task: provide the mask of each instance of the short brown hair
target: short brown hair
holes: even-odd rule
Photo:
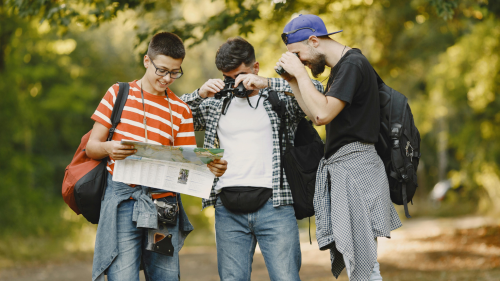
[[[159,55],[163,55],[171,57],[175,59],[184,59],[185,55],[185,50],[183,42],[180,37],[173,33],[167,32],[161,32],[154,35],[149,44],[147,54],[151,59],[155,59]]]
[[[216,65],[219,70],[224,72],[228,72],[237,68],[243,63],[247,66],[250,66],[255,60],[255,52],[253,46],[248,42],[244,39],[240,37],[236,37],[228,39],[224,44],[222,44],[219,48],[216,55]]]

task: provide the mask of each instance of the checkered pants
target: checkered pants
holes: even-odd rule
[[[387,177],[383,163],[377,153],[373,144],[354,142],[341,147],[335,154],[328,159],[323,158],[320,163],[317,174],[314,201],[317,228],[316,233],[319,246],[321,250],[331,249],[332,274],[337,278],[345,266],[344,258],[348,259],[350,264],[350,280],[369,280],[372,270],[377,258],[377,247],[374,237],[391,237],[389,232],[402,226],[401,222],[391,202]]]

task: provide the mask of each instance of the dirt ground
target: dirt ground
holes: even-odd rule
[[[491,218],[477,217],[466,217],[451,219],[412,219],[405,222],[403,228],[393,232],[392,239],[379,239],[379,261],[381,265],[381,271],[385,281],[491,281],[500,281],[500,221]],[[0,272],[0,281],[18,281],[47,280],[54,281],[71,280],[78,281],[91,280],[91,255],[81,260],[28,268],[12,268]],[[219,280],[217,271],[216,252],[214,247],[185,247],[181,252],[180,259],[182,280]],[[330,271],[329,253],[320,251],[314,241],[312,246],[307,242],[301,243],[302,257],[301,279],[314,281],[335,280]],[[258,249],[254,258],[252,280],[269,280],[263,257]],[[347,277],[344,271],[338,280],[347,281]],[[307,232],[300,237],[307,240]]]

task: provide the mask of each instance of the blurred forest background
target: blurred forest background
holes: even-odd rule
[[[2,123],[0,144],[0,268],[9,267],[20,261],[34,261],[61,258],[66,254],[92,251],[95,228],[79,216],[74,215],[61,199],[61,185],[65,167],[69,164],[81,138],[94,125],[90,117],[108,88],[117,81],[129,81],[141,78],[144,73],[142,58],[152,35],[159,31],[174,31],[186,41],[187,55],[183,64],[185,75],[173,84],[172,90],[179,95],[196,90],[209,78],[222,78],[214,63],[216,49],[229,37],[242,36],[255,46],[262,76],[277,77],[272,67],[286,49],[280,38],[284,25],[299,13],[320,15],[330,31],[344,29],[334,39],[349,46],[360,48],[386,83],[408,96],[422,139],[422,158],[419,170],[419,189],[410,212],[415,216],[457,216],[469,214],[500,215],[500,0],[342,0],[336,1],[314,0],[227,0],[117,1],[101,0],[43,1],[0,0],[0,119]],[[187,211],[196,229],[187,241],[188,245],[213,244],[213,207],[201,212],[201,199],[183,196]],[[440,181],[451,188],[445,197],[435,195],[433,200],[429,199],[433,186]],[[329,69],[318,80],[325,82]],[[198,145],[202,145],[202,137],[197,134]]]

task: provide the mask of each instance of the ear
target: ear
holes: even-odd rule
[[[311,35],[308,39],[308,45],[312,46],[312,47],[316,48],[320,45],[320,41],[318,37],[314,35]]]
[[[148,68],[150,63],[150,59],[148,55],[144,55],[143,62],[145,68]]]
[[[253,69],[253,74],[258,75],[258,73],[260,69],[260,67],[259,62],[255,61],[257,62],[254,62]]]

